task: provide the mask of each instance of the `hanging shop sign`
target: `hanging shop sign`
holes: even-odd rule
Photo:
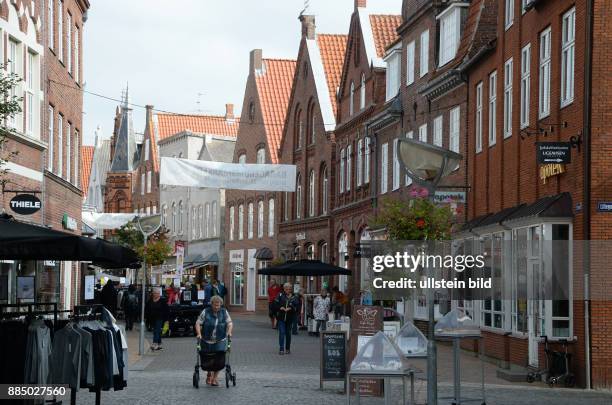
[[[320,387],[322,390],[324,381],[346,381],[347,363],[347,336],[346,331],[326,331],[321,333],[320,344]]]
[[[63,228],[69,230],[73,230],[71,231],[77,230],[78,227],[77,220],[71,217],[67,214],[66,213],[63,215],[62,222]]]
[[[567,164],[571,163],[571,142],[537,142],[536,146],[537,164]]]
[[[10,199],[10,206],[11,210],[18,214],[23,215],[31,215],[37,212],[41,209],[41,202],[39,198],[33,195],[29,194],[19,194]]]
[[[436,203],[466,203],[466,192],[462,191],[436,191],[432,200]]]
[[[612,201],[607,201],[609,202],[599,202],[598,205],[598,211],[601,212],[612,212]]]
[[[545,164],[540,166],[539,173],[540,171],[540,178],[545,185],[550,177],[557,176],[566,172],[564,164]]]

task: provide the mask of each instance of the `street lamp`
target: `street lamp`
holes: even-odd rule
[[[145,319],[145,305],[146,295],[145,291],[146,283],[146,250],[148,237],[157,232],[161,225],[161,215],[159,214],[143,217],[136,217],[136,222],[141,233],[142,233],[144,240],[144,245],[142,281],[141,288],[142,288],[141,297],[141,318],[139,340],[139,356],[144,354]]]
[[[399,139],[399,146],[397,150],[397,156],[400,163],[408,175],[414,181],[427,189],[429,193],[429,197],[433,198],[437,186],[440,180],[458,168],[463,156],[455,152],[434,145],[408,138]],[[428,319],[428,358],[427,377],[428,381],[427,400],[427,405],[437,405],[437,352],[434,333],[435,320],[434,311],[434,290],[430,287],[427,291]],[[428,280],[432,275],[431,268],[427,266],[426,271]]]

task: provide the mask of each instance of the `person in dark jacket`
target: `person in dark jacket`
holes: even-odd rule
[[[153,343],[150,350],[162,350],[161,341],[161,333],[164,322],[168,319],[169,308],[165,299],[161,298],[161,292],[159,288],[154,288],[150,299],[146,305],[145,312],[150,324],[153,326]]]
[[[283,292],[278,295],[274,301],[274,309],[276,314],[277,324],[279,332],[279,344],[280,348],[279,355],[290,354],[291,337],[292,331],[291,331],[294,320],[296,316],[298,305],[297,297],[293,293],[293,286],[289,283],[285,283],[283,287]]]
[[[114,286],[114,282],[111,280],[109,280],[102,289],[101,294],[101,302],[106,309],[114,316],[116,316],[117,302],[117,291]]]
[[[136,288],[133,284],[128,287],[128,291],[123,295],[122,302],[122,306],[124,310],[125,316],[126,326],[126,330],[132,330],[134,322],[138,317],[139,312],[141,307],[139,297],[136,293]]]

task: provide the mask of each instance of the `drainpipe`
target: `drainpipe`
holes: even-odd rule
[[[585,353],[586,389],[592,389],[591,374],[591,359],[590,306],[590,262],[591,262],[589,242],[591,238],[591,112],[592,82],[592,60],[593,30],[593,0],[587,0],[586,9],[586,27],[585,60],[584,97],[583,120],[583,143],[584,147],[583,166],[583,195],[584,199],[583,204],[583,218],[584,240],[587,242],[583,244],[584,295]]]

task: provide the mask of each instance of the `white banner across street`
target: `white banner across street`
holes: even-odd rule
[[[98,213],[86,211],[82,211],[82,221],[89,225],[91,227],[97,229],[117,229],[134,219],[139,214],[133,213]]]
[[[217,162],[161,157],[160,185],[228,189],[252,190],[257,191],[278,191],[295,192],[296,183],[296,165],[268,164],[241,164]]]

